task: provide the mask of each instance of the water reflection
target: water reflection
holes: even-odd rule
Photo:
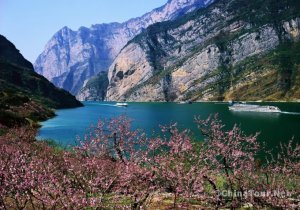
[[[266,113],[260,112],[240,112],[230,111],[230,112],[233,116],[245,118],[254,119],[267,119],[272,120],[277,119],[283,114],[279,113],[272,113],[264,112]]]

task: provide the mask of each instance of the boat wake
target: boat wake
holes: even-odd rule
[[[285,112],[283,111],[279,113],[283,114],[296,115],[300,115],[300,113],[298,112]]]
[[[101,106],[108,106],[115,107],[117,105],[113,104],[102,104],[94,103],[94,105]]]
[[[123,103],[111,104],[105,104],[95,103],[91,103],[92,105],[103,106],[118,107],[126,107],[129,105],[127,103]]]

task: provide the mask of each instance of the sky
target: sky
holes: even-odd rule
[[[123,22],[131,18],[140,16],[152,10],[165,4],[168,0],[0,0],[0,34],[6,36],[7,39],[14,43],[26,59],[32,62],[34,62],[39,54],[43,51],[45,45],[56,32],[63,27],[67,26],[73,30],[77,30],[81,26],[89,27],[93,24],[116,22]]]

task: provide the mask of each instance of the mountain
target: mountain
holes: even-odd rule
[[[95,76],[88,80],[87,82],[80,91],[77,96],[78,100],[83,101],[104,101],[106,97],[107,89],[109,84],[107,72],[102,71]]]
[[[200,9],[175,20],[155,24],[149,27],[127,44],[115,59],[108,72],[109,84],[106,100],[117,101],[123,100],[132,101],[182,101],[186,100],[199,101],[226,100],[300,100],[300,94],[300,2],[292,0],[279,1],[275,0],[218,0],[204,9]]]
[[[67,27],[63,28],[55,34],[47,44],[43,52],[37,59],[34,65],[36,72],[44,76],[51,81],[57,86],[63,88],[76,95],[83,86],[86,80],[94,76],[103,71],[107,71],[109,67],[119,52],[126,44],[129,41],[150,25],[157,22],[174,19],[200,7],[204,7],[210,4],[214,0],[169,0],[165,5],[152,11],[138,18],[135,18],[123,23],[116,23],[92,25],[90,28],[82,27],[77,31],[73,31]]]
[[[0,35],[0,125],[14,126],[28,122],[43,120],[54,115],[52,108],[70,108],[77,107],[82,105],[76,98],[64,90],[57,88],[42,76],[36,73],[33,69],[33,65],[23,57],[13,44],[4,37],[5,36]]]

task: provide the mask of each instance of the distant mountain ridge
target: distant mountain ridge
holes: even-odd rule
[[[49,79],[57,86],[69,91],[75,95],[80,91],[89,78],[103,71],[107,71],[109,67],[122,48],[133,38],[153,23],[174,19],[198,8],[205,7],[213,2],[213,0],[169,0],[165,5],[150,12],[138,18],[135,18],[123,23],[100,24],[94,25],[90,28],[82,27],[77,31],[73,31],[67,27],[65,27],[56,33],[47,44],[44,51],[37,59],[34,65],[35,71]]]

